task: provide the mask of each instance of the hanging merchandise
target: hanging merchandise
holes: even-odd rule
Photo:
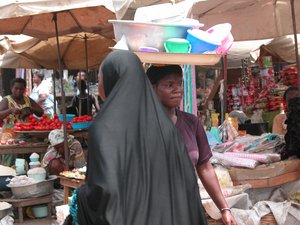
[[[298,83],[297,74],[297,68],[294,66],[285,66],[280,72],[280,83],[287,86],[292,86],[297,87]]]

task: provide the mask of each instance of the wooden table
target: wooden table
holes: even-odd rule
[[[64,187],[64,204],[68,204],[68,198],[70,194],[71,189],[75,189],[80,187],[81,186],[85,184],[85,181],[81,179],[77,179],[69,178],[63,176],[59,176],[60,180],[60,184]]]
[[[240,168],[230,167],[229,172],[231,177],[234,185],[251,184],[253,188],[266,188],[278,186],[287,183],[295,181],[300,179],[300,159],[295,159],[291,160],[286,160],[274,163],[260,165],[254,169]]]
[[[29,130],[31,131],[16,131],[16,133],[23,134],[27,134],[33,136],[41,137],[44,138],[48,138],[48,136],[51,131],[49,130],[38,131],[34,130]],[[81,129],[77,130],[71,129],[73,130],[67,130],[67,134],[73,135],[73,136],[78,138],[78,137],[82,138],[87,139],[88,135],[88,129]]]
[[[36,152],[36,153],[45,154],[47,150],[48,146],[48,144],[42,143],[28,143],[24,145],[0,145],[0,154],[26,154]]]
[[[48,218],[51,218],[52,210],[51,211],[52,205],[52,195],[48,195],[46,196],[38,197],[34,198],[18,199],[11,198],[5,199],[1,199],[1,201],[3,201],[7,202],[11,204],[15,207],[18,208],[18,219],[21,224],[23,221],[23,207],[37,205],[43,204],[47,204],[48,208]]]

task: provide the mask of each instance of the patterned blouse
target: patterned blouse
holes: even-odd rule
[[[19,113],[18,115],[12,114],[10,114],[3,120],[4,122],[3,128],[11,128],[13,127],[15,123],[20,122],[28,122],[28,117],[26,118],[21,119]],[[8,109],[15,108],[22,109],[27,107],[31,107],[31,104],[30,99],[28,96],[24,96],[24,99],[25,103],[23,104],[19,104],[13,99],[11,95],[4,97],[5,98],[8,100]]]
[[[69,135],[68,140],[68,146],[70,153],[70,157],[69,164],[70,168],[80,168],[86,165],[85,159],[82,147],[79,141],[75,139],[74,138],[73,136]],[[42,164],[41,162],[42,167],[47,167],[50,161],[57,158],[61,158],[64,160],[62,156],[54,147],[50,146],[49,146],[47,151],[43,159],[42,160]]]

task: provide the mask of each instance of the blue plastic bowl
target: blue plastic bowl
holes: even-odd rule
[[[88,121],[88,122],[71,123],[72,128],[75,130],[82,129],[86,129],[90,127],[92,123],[92,121]]]
[[[190,42],[191,46],[191,53],[197,53],[199,54],[211,51],[215,51],[221,44],[220,42],[216,42],[212,40],[209,39],[209,33],[208,35],[205,31],[197,30],[188,30],[187,39]]]
[[[66,120],[67,122],[71,122],[72,120],[76,115],[74,114],[66,114]],[[63,114],[60,114],[58,115],[59,121],[63,122]]]

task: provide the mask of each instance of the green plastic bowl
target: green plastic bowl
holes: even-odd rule
[[[171,53],[189,53],[191,49],[191,45],[190,45],[189,41],[183,38],[171,38],[167,40],[166,40],[164,44],[166,52]]]
[[[37,206],[33,206],[32,209],[34,217],[39,218],[47,217],[48,215],[48,206],[46,205],[35,205]]]

